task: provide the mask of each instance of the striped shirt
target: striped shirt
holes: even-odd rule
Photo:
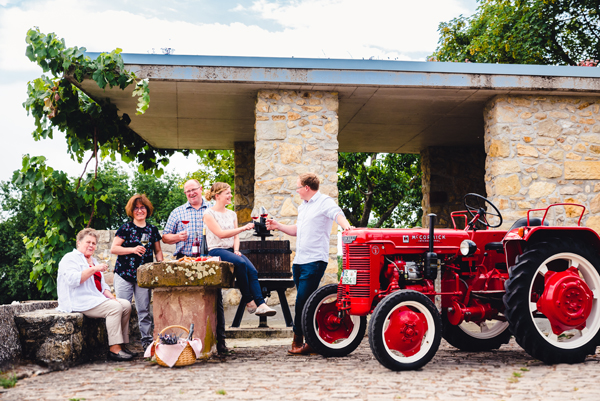
[[[197,234],[201,244],[202,238],[202,233],[204,225],[203,220],[204,213],[210,205],[203,197],[201,208],[196,209],[188,202],[185,204],[176,208],[171,212],[166,225],[163,231],[163,234],[175,234],[184,231],[188,231],[188,237],[185,242],[181,241],[176,243],[176,254],[180,252],[187,256],[192,256],[192,245]],[[182,221],[189,221],[186,227],[182,222]]]

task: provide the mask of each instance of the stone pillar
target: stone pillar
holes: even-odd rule
[[[255,206],[264,206],[272,217],[285,224],[295,224],[297,216],[297,209],[302,201],[296,192],[297,175],[307,172],[313,172],[321,178],[320,191],[337,201],[338,195],[337,182],[338,136],[338,96],[337,92],[265,90],[259,91],[256,107],[255,161],[256,159],[254,195]],[[333,224],[328,265],[325,282],[337,281],[337,224]],[[275,239],[289,239],[293,250],[295,250],[295,237],[291,237],[275,231]]]
[[[235,188],[234,207],[238,217],[238,224],[242,225],[251,221],[251,213],[254,205],[255,159],[254,157],[255,149],[253,142],[234,142],[234,149],[235,173]]]
[[[422,184],[422,207],[423,211],[422,226],[427,228],[429,220],[426,215],[433,212],[438,216],[436,227],[445,228],[453,227],[450,215],[451,211],[464,210],[463,199],[466,193],[475,193],[485,196],[485,186],[484,182],[485,168],[485,153],[482,146],[472,146],[470,147],[430,147],[421,152]],[[456,222],[463,225],[464,218]]]
[[[600,227],[600,169],[600,98],[545,96],[497,96],[488,102],[484,110],[485,127],[486,173],[485,179],[488,197],[501,211],[505,220],[502,228],[508,228],[515,220],[526,215],[527,210],[534,208],[544,208],[553,203],[562,202],[582,203],[592,213],[586,213],[581,223],[598,231]],[[574,225],[580,214],[557,206],[554,224]]]

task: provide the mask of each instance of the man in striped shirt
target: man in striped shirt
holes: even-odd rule
[[[193,179],[187,181],[184,185],[184,191],[188,200],[185,204],[178,207],[171,212],[163,232],[162,241],[167,244],[176,244],[176,251],[175,255],[178,259],[184,256],[192,256],[192,246],[196,235],[202,242],[203,221],[203,217],[206,210],[211,206],[202,196],[202,186],[197,180]],[[217,350],[219,354],[227,354],[229,351],[226,346],[225,341],[225,323],[223,302],[221,290],[217,291],[217,328],[216,332],[217,340]]]

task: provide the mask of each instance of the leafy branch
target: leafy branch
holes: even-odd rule
[[[44,236],[32,238],[24,237],[27,256],[34,265],[29,277],[36,282],[39,290],[56,296],[56,276],[59,261],[65,253],[72,249],[77,231],[94,225],[94,218],[106,219],[111,209],[107,201],[109,190],[97,178],[99,158],[109,157],[113,162],[118,154],[124,162],[138,162],[138,171],[153,173],[157,176],[161,176],[170,156],[177,151],[154,148],[129,127],[131,120],[127,114],[120,115],[115,105],[104,99],[92,99],[79,88],[85,79],[92,79],[101,89],[119,88],[123,90],[134,84],[132,96],[137,98],[137,114],[145,113],[150,103],[148,80],[138,79],[134,73],[126,70],[119,49],[101,54],[94,60],[85,55],[85,48],[66,47],[64,39],[60,39],[53,33],[46,35],[36,28],[28,30],[26,38],[26,56],[42,68],[43,75],[27,84],[28,99],[22,105],[34,118],[35,128],[32,134],[35,140],[52,138],[55,129],[65,133],[67,144],[67,152],[73,160],[82,163],[86,151],[92,152],[78,180],[71,180],[64,172],[56,171],[46,165],[44,157],[23,156],[22,169],[14,174],[13,183],[28,191],[36,202],[34,212],[45,221]],[[95,174],[85,174],[91,159],[95,159]],[[188,156],[189,151],[179,151]]]

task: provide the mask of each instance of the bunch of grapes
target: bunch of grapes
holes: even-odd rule
[[[179,339],[179,336],[172,334],[167,334],[163,335],[159,334],[159,339],[161,344],[172,345],[177,344]]]

